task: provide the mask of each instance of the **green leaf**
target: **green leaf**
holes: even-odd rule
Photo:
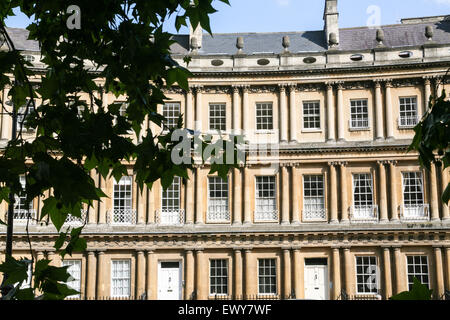
[[[5,261],[0,266],[0,272],[3,272],[4,274],[8,274],[8,278],[4,281],[4,285],[14,284],[26,281],[27,277],[28,265],[27,260],[21,259],[23,260],[17,260],[12,257],[7,255]]]

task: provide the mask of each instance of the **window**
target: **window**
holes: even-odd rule
[[[304,129],[320,129],[321,126],[320,121],[320,102],[317,102],[312,101],[308,102],[304,102],[303,105],[303,125]]]
[[[26,220],[29,218],[33,218],[33,206],[31,201],[28,205],[26,201],[27,196],[24,190],[23,192],[18,195],[15,195],[14,212],[14,219],[21,220]],[[25,176],[20,176],[19,178],[23,189],[25,189],[26,185],[26,180]]]
[[[132,209],[132,176],[127,176],[122,178],[118,183],[114,180],[113,195],[113,203],[112,222],[118,224],[126,224],[133,223],[135,219],[135,215]]]
[[[305,175],[303,179],[304,192],[303,211],[303,218],[306,220],[313,220],[320,219],[322,220],[326,218],[325,211],[324,184],[324,179],[322,175]]]
[[[413,127],[418,124],[417,102],[417,98],[415,97],[402,97],[404,98],[400,98],[400,111],[399,126],[402,127]]]
[[[276,202],[276,193],[275,176],[261,176],[256,178],[256,204],[255,221],[273,221],[278,219],[278,216]]]
[[[81,260],[64,260],[62,263],[63,266],[68,266],[67,270],[70,275],[73,279],[72,279],[67,282],[67,286],[70,288],[75,290],[79,292],[81,291]],[[71,297],[75,298],[75,297],[79,298],[81,294],[70,296]]]
[[[132,207],[132,177],[130,176],[120,178],[122,179],[118,182],[114,181],[114,198],[113,202],[115,210],[130,210]]]
[[[273,130],[273,107],[272,103],[257,103],[256,106],[256,122],[257,130]]]
[[[414,277],[418,279],[421,283],[425,285],[429,288],[429,284],[428,261],[428,256],[407,256],[407,264],[408,286],[410,291],[412,289],[413,281]]]
[[[30,101],[27,100],[26,104],[20,107],[17,112],[17,127],[18,131],[22,126],[25,130],[25,122],[27,121],[23,120],[31,115],[30,114],[34,112],[35,109],[33,104],[28,105],[28,102]],[[28,111],[27,109],[28,107]]]
[[[363,294],[374,293],[378,293],[378,276],[377,261],[376,257],[372,256],[356,256],[356,267],[357,289],[357,293]]]
[[[162,208],[163,210],[172,211],[176,211],[180,209],[180,178],[175,176],[172,185],[167,189],[162,191]]]
[[[230,219],[228,199],[228,180],[224,180],[220,177],[209,177],[208,180],[209,193],[208,204],[208,221],[229,221]]]
[[[130,260],[111,260],[111,297],[130,297]]]
[[[228,295],[228,261],[225,259],[211,259],[210,262],[210,295]]]
[[[209,118],[210,130],[215,130],[222,131],[226,130],[226,105],[224,104],[210,104],[209,107]]]
[[[31,288],[32,282],[32,276],[33,270],[32,272],[33,265],[31,260],[21,260],[24,261],[27,265],[27,278],[22,284],[20,288],[20,289],[24,289]]]
[[[353,129],[365,129],[369,128],[369,121],[368,104],[368,100],[351,100],[351,113],[350,128]]]
[[[277,294],[277,289],[276,266],[276,259],[258,259],[258,294]]]
[[[163,116],[166,118],[165,125],[168,129],[172,129],[177,127],[178,118],[179,118],[181,111],[180,103],[166,103],[163,107]]]
[[[423,192],[423,187],[422,176],[420,172],[404,172],[403,175],[403,187],[404,205],[408,207],[413,207],[422,206],[424,201]]]
[[[372,176],[369,172],[369,174],[354,174],[353,177],[353,213],[355,217],[369,217],[373,215],[373,195],[372,180]]]

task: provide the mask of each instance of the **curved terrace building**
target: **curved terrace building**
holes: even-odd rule
[[[450,89],[442,80],[450,64],[450,20],[447,16],[405,19],[395,25],[339,29],[337,0],[326,0],[323,31],[203,35],[199,28],[188,35],[177,35],[172,50],[173,57],[186,67],[183,57],[190,55],[193,59],[187,67],[194,74],[188,92],[175,88],[166,91],[170,101],[159,107],[171,126],[182,113],[187,127],[205,133],[242,132],[250,145],[246,149],[246,164],[230,172],[226,181],[210,175],[208,165],[195,165],[188,180],[177,178],[169,189],[164,192],[159,183],[139,194],[130,168],[130,176],[119,181],[95,179],[110,198],[85,212],[88,222],[83,232],[88,244],[86,254],[75,254],[62,262],[52,247],[57,236],[54,226],[45,222],[29,226],[34,253],[37,258],[49,257],[57,265],[69,265],[74,279],[70,284],[81,292],[81,298],[128,297],[155,299],[293,299],[384,299],[410,288],[414,276],[432,288],[436,300],[450,289],[450,209],[439,200],[449,180],[449,172],[434,164],[429,172],[420,167],[417,153],[406,151],[414,136],[413,129],[427,109],[429,97]],[[29,256],[23,220],[28,212],[38,214],[44,199],[36,199],[30,209],[18,202],[15,209],[15,255]],[[9,29],[12,38],[38,71],[46,67],[39,63],[39,46],[27,39],[27,30]],[[4,115],[0,120],[1,144],[5,145],[11,134],[11,119]],[[6,229],[0,225],[0,239],[6,239]],[[7,213],[7,205],[0,206],[0,216]],[[108,104],[118,100],[112,95],[106,98]],[[81,222],[70,218],[66,223],[76,225]],[[0,247],[0,259],[4,259],[4,247]],[[153,131],[161,130],[152,124]]]

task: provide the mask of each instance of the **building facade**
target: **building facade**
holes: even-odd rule
[[[175,59],[194,73],[188,92],[175,88],[165,91],[170,100],[159,109],[171,126],[182,113],[187,128],[214,135],[241,132],[248,143],[245,164],[230,172],[226,181],[209,174],[208,165],[196,164],[187,179],[176,178],[169,189],[163,191],[159,183],[139,194],[130,166],[130,176],[119,181],[105,180],[94,173],[94,178],[109,198],[82,213],[88,220],[83,232],[88,244],[88,252],[61,260],[52,247],[58,235],[54,227],[46,221],[31,223],[30,231],[34,257],[52,259],[55,265],[68,265],[74,280],[70,284],[81,292],[81,298],[128,297],[155,299],[343,299],[347,295],[361,299],[386,299],[395,294],[409,289],[415,276],[433,290],[434,298],[439,299],[450,289],[450,209],[439,200],[449,180],[449,172],[434,163],[430,172],[420,167],[417,153],[406,151],[414,136],[414,127],[427,110],[429,97],[450,90],[443,80],[450,63],[450,21],[445,17],[404,19],[401,24],[369,28],[339,29],[337,0],[326,0],[324,30],[307,32],[203,35],[198,28],[187,35],[177,35],[172,50]],[[30,255],[24,227],[28,213],[38,214],[44,199],[35,199],[30,209],[18,203],[15,209],[15,257],[26,257]],[[38,60],[39,48],[26,38],[25,30],[9,29],[13,38],[38,71],[45,69]],[[10,138],[11,120],[6,116],[1,119],[1,141],[4,145]],[[69,217],[65,224],[80,225],[81,221]],[[6,228],[0,226],[0,239],[6,239]],[[104,102],[125,101],[110,95]],[[7,213],[7,205],[0,205],[0,216]],[[187,54],[193,59],[188,66],[182,59]],[[4,247],[0,247],[0,259],[4,259]],[[162,131],[151,123],[153,132]]]

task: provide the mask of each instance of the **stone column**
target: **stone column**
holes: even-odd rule
[[[344,248],[344,254],[345,274],[345,287],[346,293],[350,295],[354,293],[354,275],[352,265],[353,265],[352,260],[350,249],[351,248]]]
[[[3,90],[3,96],[2,101],[3,99],[4,104],[2,106],[2,112],[3,114],[1,115],[2,119],[2,124],[1,128],[2,130],[1,135],[1,139],[10,140],[12,135],[12,118],[8,113],[7,115],[5,111],[12,112],[12,106],[7,106],[4,102],[8,101],[7,97],[9,93],[10,88],[7,89]]]
[[[338,141],[345,141],[344,128],[345,128],[344,111],[343,90],[343,83],[339,83],[337,87],[337,115],[338,135]]]
[[[446,287],[447,290],[450,290],[450,247],[445,247],[446,265],[445,273]]]
[[[187,129],[194,130],[194,117],[195,117],[193,105],[193,99],[192,88],[189,88],[186,92],[186,108],[185,112],[186,116],[186,121],[185,125]]]
[[[340,172],[341,188],[340,192],[341,196],[341,223],[348,223],[349,221],[348,206],[348,196],[347,175],[347,169],[346,171],[347,162],[340,162]]]
[[[387,80],[385,84],[385,90],[386,88],[385,96],[386,106],[385,104],[386,116],[386,121],[387,139],[392,140],[394,139],[394,119],[392,103],[392,97],[391,92],[392,84],[390,80]]]
[[[207,276],[207,272],[205,268],[204,254],[203,249],[197,249],[196,252],[196,291],[197,295],[196,299],[199,300],[206,300],[208,296],[207,287],[208,280],[206,274]]]
[[[395,294],[397,294],[404,291],[405,287],[403,283],[403,276],[405,272],[402,267],[402,265],[401,261],[402,257],[400,247],[394,247],[395,267],[395,273],[396,283]]]
[[[330,173],[330,189],[329,193],[330,201],[330,210],[331,212],[329,213],[330,217],[330,223],[338,223],[338,217],[337,210],[338,212],[337,203],[337,194],[338,192],[337,187],[336,170],[334,161],[329,163]]]
[[[186,198],[185,196],[186,204],[186,224],[193,224],[194,222],[194,185],[195,183],[193,170],[189,169],[187,171],[188,175],[188,179],[186,181]]]
[[[333,87],[333,83],[326,83],[327,89],[327,127],[328,133],[327,138],[328,136],[327,142],[333,142],[336,140],[335,129],[335,117],[334,102]]]
[[[280,122],[279,120],[280,126],[280,141],[283,142],[287,142],[288,138],[287,132],[288,127],[287,102],[286,91],[286,87],[284,84],[280,84],[282,85],[279,85],[280,95]]]
[[[253,270],[251,270],[250,265],[251,254],[252,250],[250,249],[246,249],[245,252],[245,261],[244,259],[245,267],[245,287],[244,292],[245,296],[249,296],[251,292],[251,284],[252,286],[251,279],[251,274],[257,271]]]
[[[89,207],[88,210],[88,224],[96,224],[97,222],[98,205],[98,201],[93,201],[92,203],[92,207]],[[95,186],[99,185],[98,184],[98,176],[95,170],[91,170],[90,173],[91,178],[94,180]],[[43,204],[42,197],[40,197],[41,202],[42,200],[42,206]]]
[[[243,291],[243,276],[243,267],[242,254],[242,250],[240,249],[235,248],[234,251],[234,299],[237,300],[242,299]]]
[[[422,115],[428,110],[429,103],[431,95],[431,81],[430,77],[424,77],[424,99]]]
[[[97,288],[96,293],[97,299],[100,299],[106,296],[109,296],[110,294],[105,292],[105,281],[104,277],[105,271],[105,255],[103,251],[99,251],[97,254]]]
[[[383,140],[384,136],[383,112],[382,96],[381,87],[381,81],[379,80],[375,80],[375,99],[376,121],[376,140]]]
[[[86,290],[86,297],[89,301],[96,298],[96,266],[96,262],[95,251],[88,251],[87,254],[87,272],[86,277],[87,281]]]
[[[284,299],[287,299],[291,294],[291,258],[290,249],[286,248],[283,248],[283,277],[284,281],[283,286],[283,291]]]
[[[441,171],[442,175],[441,182],[442,187],[441,188],[443,193],[445,191],[447,187],[449,182],[448,177],[449,173],[448,169],[442,169]],[[442,203],[442,220],[445,221],[450,221],[450,217],[449,208],[448,204],[444,203]],[[441,168],[443,168],[442,165]]]
[[[154,224],[155,222],[155,213],[156,209],[155,204],[155,196],[154,190],[155,186],[153,185],[152,189],[148,188],[148,196],[147,194],[148,207],[147,224]],[[160,205],[159,203],[158,207]]]
[[[301,255],[300,248],[296,248],[293,250],[294,260],[294,283],[295,295],[297,299],[305,298],[304,297],[304,292],[303,288],[304,278],[304,268],[301,259]]]
[[[147,259],[146,266],[147,264],[146,273],[146,289],[148,300],[153,300],[157,299],[157,281],[154,281],[158,278],[156,277],[157,271],[157,265],[155,259],[154,251],[149,249],[146,253],[146,261]]]
[[[387,184],[386,179],[386,170],[384,165],[385,161],[378,161],[379,181],[380,190],[379,199],[380,221],[383,222],[388,222],[387,203],[387,193],[386,188]]]
[[[390,199],[391,221],[395,222],[399,221],[398,209],[397,196],[396,172],[395,167],[397,163],[397,161],[389,161],[390,184],[391,186]]]
[[[232,126],[234,130],[239,131],[241,128],[240,116],[241,112],[241,107],[239,99],[240,97],[239,90],[239,86],[232,86],[233,94],[233,98],[232,102],[233,108],[232,106],[233,114],[233,126]]]
[[[202,109],[202,92],[203,88],[202,86],[198,86],[194,89],[196,89],[196,98],[195,117],[195,130],[201,132],[202,130],[202,118],[203,114]]]
[[[292,83],[289,87],[290,97],[290,141],[292,142],[296,142],[297,140],[297,115],[296,94],[296,85]]]
[[[98,223],[101,224],[106,224],[107,222],[107,217],[108,213],[107,210],[113,208],[107,208],[106,205],[106,198],[103,198],[102,202],[98,201]],[[107,189],[106,188],[106,179],[104,178],[99,174],[99,185],[103,192],[107,195],[109,195],[109,193]]]
[[[249,108],[249,86],[243,86],[243,96],[242,107],[243,109],[242,114],[243,120],[242,118],[244,133],[244,139],[248,141],[248,136],[250,128],[250,113],[251,115]]]
[[[282,200],[281,205],[281,224],[285,225],[290,224],[289,213],[289,178],[288,169],[285,165],[280,168],[281,169],[282,187],[282,192],[281,196]]]
[[[197,166],[196,169],[196,210],[195,208],[196,214],[195,213],[196,219],[196,224],[204,224],[203,209],[203,200],[204,200],[202,184],[201,170],[201,166]]]
[[[383,250],[384,276],[385,299],[389,299],[392,295],[392,282],[391,267],[391,263],[390,248],[388,247],[383,247],[382,250]]]
[[[250,205],[251,189],[250,190],[251,179],[249,169],[249,167],[244,167],[244,224],[251,224],[252,220],[251,219],[251,210]]]
[[[332,263],[333,291],[333,300],[337,300],[339,297],[341,292],[341,288],[340,257],[340,250],[338,247],[334,247],[333,249],[332,247]]]
[[[138,298],[144,293],[146,289],[145,282],[145,258],[144,253],[142,250],[138,250],[136,254],[136,286],[135,284],[136,290],[136,298]]]
[[[438,196],[438,192],[437,191],[438,187],[436,175],[436,165],[433,161],[431,164],[430,176],[431,206],[430,204],[431,210],[431,221],[438,221],[440,220],[439,213],[439,204],[440,200]]]
[[[242,181],[241,170],[238,168],[234,168],[233,171],[233,224],[238,225],[242,224]]]
[[[436,288],[435,290],[437,297],[441,297],[444,293],[445,292],[444,283],[444,274],[442,256],[442,251],[440,247],[434,247],[435,264],[436,280]]]
[[[137,217],[137,224],[141,225],[145,223],[146,214],[146,210],[147,200],[146,202],[147,194],[147,187],[144,183],[143,188],[143,190],[140,190],[137,183],[134,183],[134,184],[136,188],[136,207],[137,213],[136,211]]]
[[[299,201],[301,194],[300,195],[301,189],[300,191],[301,180],[300,180],[298,168],[294,165],[293,167],[292,165],[292,184],[291,182],[292,190],[292,201],[291,199],[292,207],[292,223],[295,224],[300,224],[300,214]]]
[[[443,86],[442,82],[443,78],[441,76],[437,76],[435,80],[436,82],[437,93],[436,91],[437,98],[440,98],[443,92]]]
[[[189,249],[187,249],[185,253],[186,261],[185,291],[185,295],[184,299],[187,300],[191,300],[192,298],[192,294],[194,291],[194,284],[195,266],[193,250]]]

